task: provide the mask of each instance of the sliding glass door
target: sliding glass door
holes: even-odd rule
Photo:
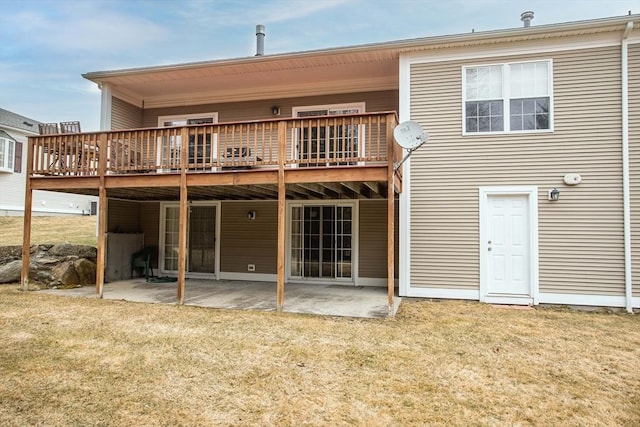
[[[217,205],[191,205],[188,210],[187,237],[187,272],[194,276],[210,277],[216,273],[216,253]],[[163,219],[161,229],[161,234],[163,241],[161,248],[161,268],[163,272],[174,273],[178,272],[179,230],[179,204],[164,204],[163,209]]]
[[[290,276],[300,278],[345,279],[351,279],[353,268],[353,210],[353,205],[295,205],[291,207],[290,236]]]

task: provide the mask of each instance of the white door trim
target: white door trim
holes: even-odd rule
[[[285,260],[285,278],[287,282],[308,283],[326,283],[331,284],[336,283],[357,285],[359,278],[358,262],[359,260],[359,200],[297,200],[295,201],[287,201],[286,206],[285,249],[286,253]],[[352,208],[352,277],[348,279],[335,278],[331,279],[325,278],[308,278],[291,276],[291,234],[292,208],[295,206],[301,207],[308,206],[320,206],[318,205],[348,206]]]
[[[220,276],[220,256],[221,240],[220,236],[221,230],[221,201],[193,201],[188,204],[191,206],[216,206],[216,222],[215,259],[214,274],[202,273],[196,273],[186,272],[187,277],[195,278],[218,279]],[[179,207],[180,202],[160,202],[160,210],[158,256],[158,272],[164,274],[171,276],[177,274],[177,271],[169,270],[164,270],[164,258],[166,215],[166,207]],[[187,252],[189,244],[187,240]],[[188,260],[185,267],[188,268]],[[189,232],[187,228],[187,239]]]
[[[536,186],[490,186],[479,188],[479,242],[480,264],[480,301],[492,303],[527,303],[537,305],[539,301],[538,228],[538,191]],[[529,278],[531,286],[531,295],[525,302],[523,298],[493,297],[488,294],[488,266],[489,257],[486,249],[488,238],[487,225],[489,208],[487,199],[491,195],[525,195],[528,199],[528,203],[530,227],[529,244],[530,261]]]

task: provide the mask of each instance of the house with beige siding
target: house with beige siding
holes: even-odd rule
[[[345,286],[385,286],[391,306],[394,296],[464,299],[501,304],[561,304],[623,307],[630,311],[640,306],[640,15],[407,40],[331,49],[84,74],[102,90],[102,132],[30,138],[28,192],[37,189],[67,189],[101,198],[97,293],[101,296],[108,236],[124,233],[143,234],[144,245],[158,248],[153,262],[160,275],[176,275],[178,302],[183,301],[186,278],[249,280],[275,282],[278,307],[283,308],[286,283],[329,283]],[[405,151],[392,139],[395,126],[412,119],[429,132],[429,141],[400,166]],[[67,161],[50,167],[50,159],[63,153]]]

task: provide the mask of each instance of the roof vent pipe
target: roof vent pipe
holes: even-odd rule
[[[525,28],[529,28],[534,17],[534,12],[532,11],[526,11],[521,14],[521,21],[523,21],[524,25]]]
[[[264,46],[265,30],[265,26],[263,25],[256,25],[256,35],[257,39],[256,56],[260,56],[264,55]]]

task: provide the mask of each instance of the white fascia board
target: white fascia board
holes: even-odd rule
[[[620,33],[613,32],[602,34],[595,34],[589,41],[582,38],[572,38],[559,37],[555,39],[546,39],[543,44],[532,43],[531,45],[523,45],[527,40],[480,46],[450,47],[451,48],[433,49],[428,51],[410,54],[409,60],[411,64],[443,62],[461,60],[483,59],[493,57],[523,56],[524,55],[547,54],[555,52],[616,46],[620,46]]]

